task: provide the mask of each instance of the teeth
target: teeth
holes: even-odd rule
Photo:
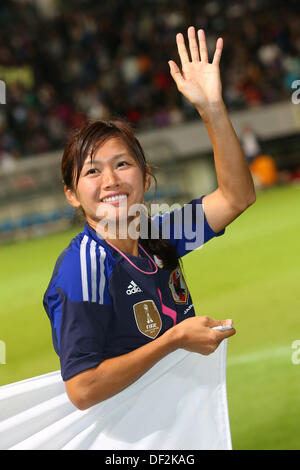
[[[118,200],[126,199],[128,197],[125,195],[118,195],[120,196],[115,196],[102,199],[103,202],[110,202]]]

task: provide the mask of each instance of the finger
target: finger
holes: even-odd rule
[[[222,53],[223,45],[223,40],[222,38],[218,38],[216,45],[216,49],[214,54],[213,61],[212,63],[218,65],[220,62],[221,57]]]
[[[168,62],[170,69],[170,71],[171,75],[175,82],[178,88],[180,88],[184,81],[184,79],[177,65],[174,61],[170,60]]]
[[[197,43],[195,29],[194,27],[189,27],[188,30],[188,35],[189,45],[191,56],[192,61],[197,62],[199,62],[200,61],[198,45]]]
[[[236,332],[235,328],[231,328],[231,329],[223,331],[214,330],[219,343],[224,339],[228,338],[236,334]]]
[[[200,58],[201,62],[208,62],[208,55],[206,41],[205,34],[203,29],[199,29],[201,30],[198,30],[198,35],[200,51]]]
[[[183,65],[189,62],[189,57],[186,48],[184,38],[182,33],[178,33],[176,36],[176,40],[177,44],[178,52],[181,62],[182,68],[183,66]]]
[[[231,320],[222,320],[221,323],[221,325],[215,326],[213,326],[213,329],[222,331],[224,330],[228,330],[233,327],[233,321]]]
[[[222,326],[233,326],[233,320],[231,319],[221,320],[217,320],[207,317],[207,326],[213,328],[211,327]]]

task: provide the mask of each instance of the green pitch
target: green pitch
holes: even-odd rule
[[[204,247],[183,258],[185,276],[193,299],[197,314],[210,316],[217,319],[233,318],[237,333],[228,343],[227,387],[233,449],[300,449],[299,429],[300,403],[300,365],[293,364],[292,355],[294,351],[291,347],[293,341],[300,340],[300,241],[300,186],[275,188],[258,194],[256,203],[228,227],[224,235],[207,243]],[[59,369],[59,362],[52,345],[50,324],[42,305],[42,296],[47,286],[56,259],[79,229],[68,232],[0,247],[1,270],[0,279],[1,292],[0,339],[6,343],[6,364],[0,364],[0,385],[20,380]]]

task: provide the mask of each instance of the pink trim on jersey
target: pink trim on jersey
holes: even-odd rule
[[[153,264],[155,268],[155,270],[150,272],[146,271],[143,270],[136,266],[124,253],[112,244],[107,240],[105,240],[108,244],[122,255],[134,268],[143,273],[149,275],[154,274],[158,271],[158,267],[154,262],[150,256],[144,249],[141,245],[142,244],[138,244],[140,248],[141,249],[142,249],[149,259]]]
[[[174,310],[170,308],[163,304],[162,299],[162,297],[161,292],[159,288],[157,288],[161,303],[162,307],[162,311],[165,315],[170,316],[173,320],[173,327],[177,322],[177,312]]]

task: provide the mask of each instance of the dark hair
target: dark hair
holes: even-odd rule
[[[131,154],[136,160],[141,169],[144,181],[146,177],[147,167],[152,168],[156,168],[152,165],[147,164],[144,152],[130,125],[124,120],[118,118],[113,120],[99,120],[89,121],[76,130],[65,146],[61,164],[62,175],[65,186],[69,189],[73,189],[77,187],[81,171],[84,163],[89,154],[92,162],[93,156],[99,146],[111,138],[120,138],[124,142]],[[141,245],[152,254],[157,255],[162,261],[164,269],[175,269],[179,264],[179,258],[175,247],[170,241],[159,238],[155,239],[148,238],[140,238]],[[148,234],[151,234],[151,218],[148,216]],[[157,182],[155,176],[151,173],[155,183],[155,194],[156,196]]]

